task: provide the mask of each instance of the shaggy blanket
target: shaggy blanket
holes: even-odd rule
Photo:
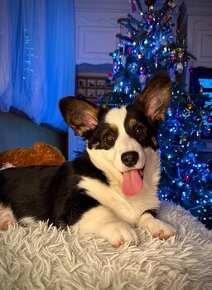
[[[0,290],[23,289],[31,290],[38,289],[59,289],[112,289],[116,290],[125,289],[178,289],[212,289],[212,232],[208,230],[189,213],[180,207],[169,203],[163,203],[159,211],[160,218],[172,224],[177,230],[177,236],[165,241],[161,241],[150,236],[148,232],[137,230],[141,241],[138,247],[128,245],[115,249],[102,239],[96,239],[93,235],[79,236],[73,226],[66,231],[60,231],[53,227],[48,227],[46,223],[40,222],[24,228],[17,225],[12,226],[7,232],[0,231]]]

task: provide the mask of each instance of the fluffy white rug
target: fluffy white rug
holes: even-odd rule
[[[0,290],[23,289],[31,290],[38,289],[78,289],[112,289],[116,290],[125,289],[178,289],[212,289],[212,232],[207,230],[187,212],[180,207],[167,203],[162,203],[159,213],[160,217],[177,228],[177,237],[164,241],[152,238],[148,233],[141,230],[137,231],[141,241],[139,246],[124,246],[118,249],[114,249],[106,242],[91,235],[79,237],[73,227],[68,231],[59,231],[54,227],[48,227],[46,223],[41,222],[25,228],[16,225],[11,227],[7,232],[0,232]]]

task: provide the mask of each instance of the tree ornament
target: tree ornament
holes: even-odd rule
[[[139,52],[138,55],[138,59],[140,59],[144,56],[143,53]]]
[[[197,116],[195,119],[198,124],[200,124],[202,121],[202,117],[201,116]]]
[[[189,118],[191,114],[191,111],[187,109],[185,110],[184,110],[183,114],[182,114],[185,119]]]
[[[177,64],[176,67],[177,72],[180,74],[182,73],[184,68],[182,63],[181,62]]]
[[[141,73],[139,76],[139,83],[141,84],[145,84],[146,82],[147,77],[145,73]]]
[[[195,108],[195,104],[193,103],[188,103],[186,106],[186,108],[190,111],[191,111]]]
[[[208,123],[212,123],[212,115],[211,115],[209,116],[208,116],[206,120],[207,120]]]
[[[186,59],[184,62],[184,67],[185,69],[188,65],[188,61]]]
[[[111,72],[109,72],[108,75],[108,79],[111,80],[113,79],[113,75],[115,75]]]
[[[155,5],[156,1],[157,0],[145,0],[145,3],[148,7],[153,6]]]
[[[148,24],[151,24],[154,20],[154,15],[151,11],[151,13],[149,13],[147,20]],[[150,35],[151,30],[150,28],[149,33]]]
[[[183,135],[182,139],[182,143],[185,144],[187,143],[187,136],[185,135]]]
[[[134,0],[129,0],[129,1],[131,4],[131,11],[134,13],[136,10],[136,1]]]
[[[185,174],[182,176],[184,181],[186,182],[190,182],[190,176],[187,174]]]
[[[133,53],[133,51],[132,47],[128,47],[127,50],[127,52],[129,55]]]
[[[141,65],[140,69],[140,73],[144,73],[145,72],[145,68],[144,65]]]
[[[178,120],[182,120],[182,114],[178,112],[175,114],[175,118]]]

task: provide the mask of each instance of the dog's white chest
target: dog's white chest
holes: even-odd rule
[[[105,184],[98,180],[88,177],[83,177],[79,184],[80,187],[85,189],[88,195],[97,200],[100,204],[105,206],[109,208],[121,219],[126,221],[131,224],[135,224],[143,212],[150,209],[154,209],[158,207],[159,201],[157,197],[144,189],[143,188],[142,192],[134,196],[129,196],[131,197],[126,196],[121,192],[119,188],[113,185],[109,186]]]

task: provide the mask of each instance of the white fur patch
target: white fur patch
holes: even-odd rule
[[[138,245],[139,241],[136,233],[134,229],[127,223],[118,219],[114,213],[110,209],[103,206],[97,206],[84,214],[80,220],[77,225],[79,228],[79,233],[81,234],[94,233],[98,237],[104,238],[110,242],[114,247],[118,247],[125,243],[132,245]]]

